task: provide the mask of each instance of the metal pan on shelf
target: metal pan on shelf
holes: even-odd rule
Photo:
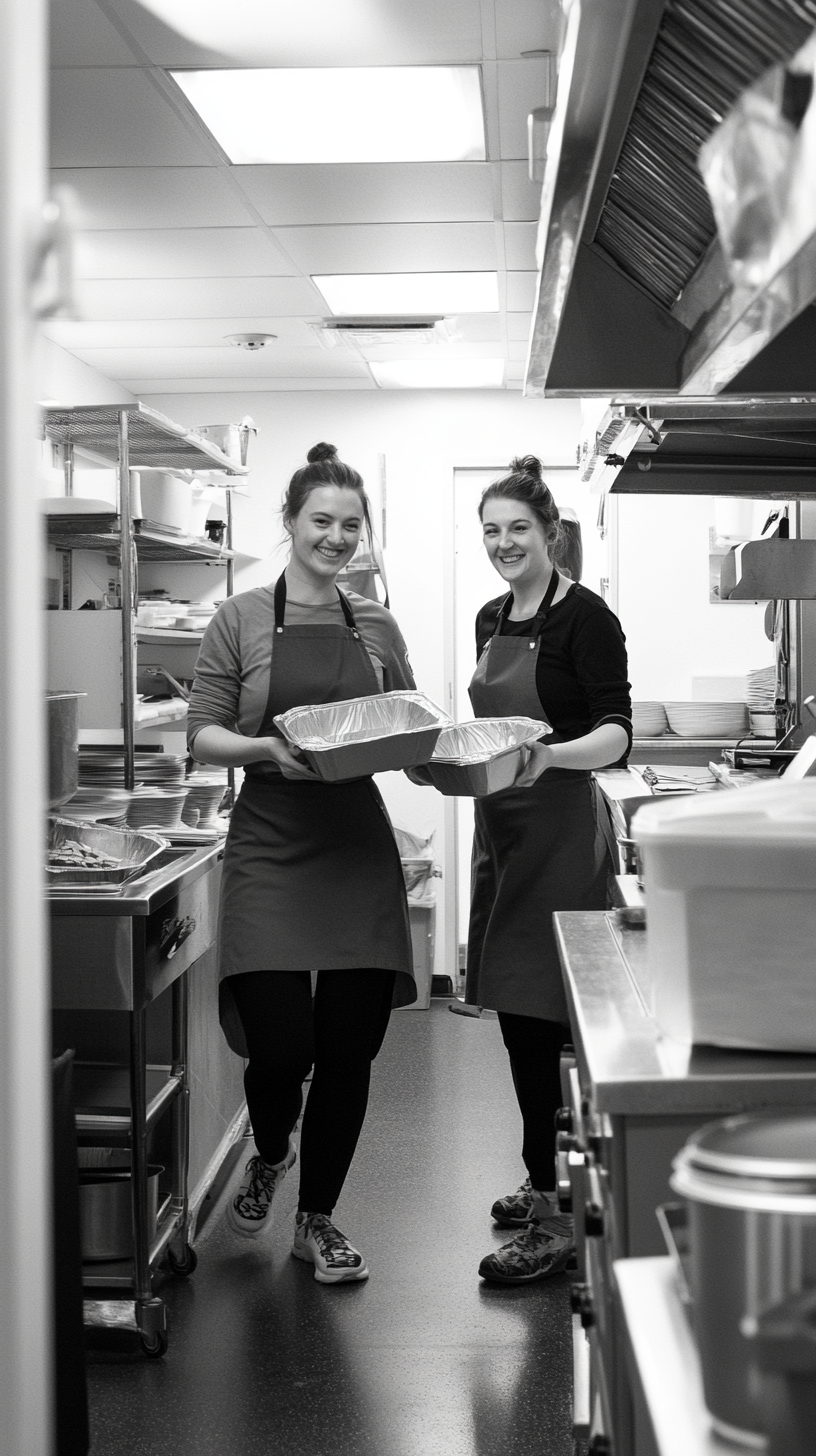
[[[81,865],[47,866],[47,882],[50,889],[57,892],[75,886],[108,888],[120,885],[137,875],[143,874],[152,861],[167,848],[167,841],[159,835],[112,828],[98,824],[51,818],[49,822],[48,847],[49,852],[72,841],[86,847],[116,862],[114,866],[86,867]]]

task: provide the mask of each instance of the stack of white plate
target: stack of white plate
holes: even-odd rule
[[[150,786],[134,791],[128,811],[128,826],[133,829],[150,828],[170,830],[179,826],[188,791],[186,787],[163,788]]]
[[[139,753],[137,749],[137,775],[142,784],[159,786],[184,783],[186,755],[147,752]]]
[[[225,789],[225,781],[220,778],[208,777],[201,775],[195,775],[186,780],[187,794],[182,814],[182,821],[192,827],[205,828],[216,820],[217,811]]]
[[[665,709],[663,703],[650,701],[632,702],[632,713],[633,735],[637,738],[655,737],[663,734],[667,731],[668,723]]]
[[[664,704],[671,730],[682,737],[723,738],[737,738],[747,731],[747,711],[744,703],[726,701],[722,702],[672,702]]]
[[[772,710],[774,706],[776,686],[776,669],[774,665],[749,672],[747,676],[747,700],[749,708],[761,711]]]
[[[100,822],[116,828],[127,827],[127,812],[132,795],[122,788],[81,786],[71,800],[60,808],[60,817],[83,822]]]

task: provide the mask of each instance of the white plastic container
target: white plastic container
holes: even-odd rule
[[[648,928],[648,948],[655,1018],[664,1033],[681,1041],[780,1051],[816,1052],[816,779],[788,784],[780,782],[710,795],[659,802],[641,808],[632,819],[632,834],[644,857]]]
[[[169,527],[184,534],[189,533],[193,497],[190,483],[165,473],[142,470],[140,474],[140,494],[143,517],[146,521]]]

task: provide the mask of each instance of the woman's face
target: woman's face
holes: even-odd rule
[[[315,487],[310,493],[298,515],[284,523],[291,537],[293,556],[304,569],[321,578],[332,578],[351,559],[358,545],[364,521],[363,504],[358,493],[351,489],[332,485]]]
[[[549,574],[551,561],[548,537],[543,526],[529,506],[517,500],[494,497],[484,503],[482,515],[483,540],[490,562],[509,585],[532,585]]]

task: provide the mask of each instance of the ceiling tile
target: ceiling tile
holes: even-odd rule
[[[492,189],[489,164],[467,162],[463,163],[411,163],[383,165],[248,166],[235,169],[235,177],[266,222],[274,225],[400,223],[487,221],[493,218]]]
[[[558,0],[520,0],[494,0],[497,52],[500,58],[518,58],[523,51],[539,48],[558,53],[561,25],[561,8]]]
[[[506,276],[506,305],[508,312],[526,312],[529,319],[534,306],[537,277],[536,272],[509,272]]]
[[[248,319],[271,314],[321,317],[325,312],[325,303],[310,280],[299,278],[262,278],[95,281],[80,282],[77,288],[77,299],[80,316],[90,319],[154,319],[231,317],[237,314]]]
[[[492,314],[485,313],[457,316],[453,321],[456,334],[466,341],[471,342],[488,342],[497,343],[501,341],[502,335],[501,318],[499,314]]]
[[[52,0],[49,9],[49,40],[51,65],[55,67],[69,66],[132,65],[134,61],[133,53],[115,28],[92,0]]]
[[[495,233],[492,223],[337,226],[280,229],[277,234],[286,251],[304,272],[318,273],[449,271],[471,271],[490,270],[496,267]]]
[[[129,31],[155,64],[163,65],[306,66],[380,65],[478,61],[481,56],[481,9],[479,0],[371,0],[301,0],[296,6],[280,0],[234,0],[228,5],[191,5],[188,0],[114,0],[114,5]]]
[[[81,68],[58,70],[52,73],[51,96],[51,161],[59,167],[159,165],[167,167],[211,164],[212,154],[177,115],[143,70],[135,68]]]
[[[508,339],[516,341],[529,341],[531,327],[531,311],[526,312],[514,313],[508,311],[506,318]]]
[[[526,341],[511,341],[508,343],[507,354],[508,360],[512,362],[524,362],[527,357],[528,347]]]
[[[258,228],[248,228],[97,231],[83,234],[77,240],[76,275],[82,279],[261,276],[265,275],[294,276],[297,271],[266,232]]]
[[[530,183],[527,161],[509,161],[501,162],[502,198],[502,213],[506,221],[537,220],[540,213],[541,183]]]
[[[501,61],[498,66],[498,87],[500,154],[503,159],[526,159],[528,150],[527,143],[527,118],[530,111],[541,104],[546,95],[547,67],[542,61]]]
[[[44,335],[69,351],[95,348],[221,347],[229,334],[256,332],[275,334],[281,345],[321,348],[318,337],[308,322],[296,317],[264,316],[252,315],[215,318],[178,318],[131,320],[108,320],[88,322],[59,319],[46,321],[42,326]]]
[[[533,222],[504,223],[505,255],[507,269],[512,271],[535,270],[535,247],[537,224]]]
[[[223,167],[149,167],[91,168],[57,168],[51,173],[52,186],[69,188],[75,194],[79,228],[83,230],[107,229],[242,226],[254,221],[241,199],[233,189]]]
[[[125,388],[145,402],[157,401],[169,394],[199,394],[291,392],[374,390],[378,388],[367,370],[365,375],[352,378],[333,378],[303,377],[240,379],[214,377],[205,379],[178,377],[163,379],[129,379],[123,383]]]
[[[275,354],[275,344],[257,354],[226,346],[216,349],[86,349],[75,351],[78,357],[101,373],[113,378],[136,377],[144,379],[177,375],[191,378],[218,377],[249,378],[260,376],[278,378],[290,375],[298,377],[352,377],[365,372],[366,365],[353,351],[339,348],[334,350],[285,348],[280,354]]]

